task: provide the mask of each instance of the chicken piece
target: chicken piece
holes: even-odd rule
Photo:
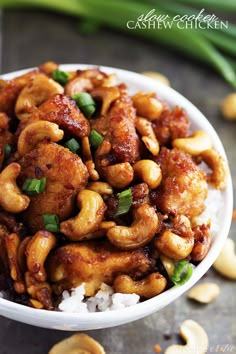
[[[206,180],[206,175],[193,161],[189,155],[176,149],[169,150],[163,147],[157,159],[156,160],[160,165],[163,174],[161,185],[156,190],[151,192],[150,195],[151,200],[163,214],[168,213],[173,215],[182,214],[190,218],[200,214],[205,208],[204,202],[208,193],[208,186]]]
[[[87,242],[75,243],[63,246],[52,252],[47,261],[47,272],[50,280],[55,283],[54,288],[56,292],[60,293],[65,289],[70,289],[78,286],[84,282],[86,283],[86,296],[93,296],[100,287],[102,282],[111,285],[118,274],[127,274],[136,278],[145,275],[149,272],[154,269],[154,260],[150,258],[147,252],[143,249],[132,251],[121,251],[106,241],[89,241]]]
[[[6,144],[12,144],[14,140],[13,135],[8,129],[9,127],[9,123],[10,119],[8,117],[5,113],[0,113],[0,171],[5,157],[4,151]]]
[[[40,105],[39,109],[35,113],[37,119],[46,120],[58,124],[61,128],[66,130],[74,135],[79,138],[89,136],[90,132],[90,125],[88,120],[84,116],[77,106],[74,100],[67,96],[59,94],[56,94]],[[30,118],[34,121],[34,116]]]
[[[113,75],[109,75],[101,71],[97,68],[92,68],[94,69],[81,70],[77,70],[76,74],[69,80],[65,87],[65,90],[66,94],[71,96],[77,93],[83,92],[85,91],[89,91],[97,87],[110,85],[109,84],[113,82]]]
[[[20,92],[30,81],[38,72],[38,70],[34,70],[27,73],[17,77],[11,80],[6,81],[4,80],[0,80],[0,112],[4,112],[11,116],[15,113],[14,112],[15,103]]]
[[[105,135],[105,140],[111,143],[111,150],[110,154],[114,157],[111,160],[116,163],[123,162],[127,162],[134,163],[138,159],[139,155],[139,139],[135,127],[135,122],[136,114],[131,99],[123,89],[121,93],[121,97],[114,102],[112,107],[107,115],[97,119],[92,122],[92,128],[99,132],[100,134]]]
[[[69,216],[73,208],[74,200],[79,190],[85,187],[88,177],[87,169],[78,155],[74,154],[67,149],[57,144],[50,142],[38,144],[36,148],[24,156],[19,162],[22,168],[19,181],[22,185],[27,178],[41,178],[46,177],[46,184],[45,191],[42,193],[31,197],[31,201],[29,206],[24,215],[26,223],[29,227],[31,232],[36,232],[44,228],[42,214],[56,214],[61,222]]]
[[[161,145],[165,145],[171,143],[172,140],[178,138],[183,138],[188,136],[188,132],[190,124],[188,117],[185,110],[177,106],[171,111],[167,106],[164,110],[161,115],[157,120],[153,121],[153,125],[154,131],[158,140]]]

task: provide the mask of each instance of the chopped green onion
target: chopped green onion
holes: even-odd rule
[[[90,134],[89,139],[89,141],[91,145],[94,149],[98,149],[97,148],[104,139],[97,131],[93,129]]]
[[[7,159],[9,158],[12,148],[10,144],[6,144],[4,148],[4,158]]]
[[[53,232],[58,232],[59,230],[59,220],[57,215],[55,214],[43,214],[42,216],[44,224],[46,230]]]
[[[59,69],[55,69],[52,74],[52,78],[63,86],[65,86],[68,80],[69,76],[70,75],[66,72]]]
[[[76,154],[80,149],[80,146],[76,139],[73,138],[69,140],[64,144],[64,147],[68,148],[70,151]]]
[[[118,199],[119,197],[119,202],[117,210],[115,214],[116,216],[124,214],[128,212],[131,206],[132,202],[132,192],[130,188],[126,190],[125,190],[120,193],[119,192]]]
[[[26,194],[30,195],[34,195],[42,193],[45,189],[46,183],[46,177],[45,177],[41,179],[32,179],[30,178],[26,179],[22,187],[22,191],[26,192]]]
[[[192,264],[185,260],[182,260],[178,262],[175,268],[173,276],[170,277],[171,281],[176,285],[182,285],[186,283],[191,277],[193,272],[193,268]]]
[[[91,96],[91,95],[85,92],[81,92],[83,93],[78,93],[73,95],[72,98],[76,103],[77,105],[81,110],[87,118],[91,118],[96,109],[96,105],[95,102]]]

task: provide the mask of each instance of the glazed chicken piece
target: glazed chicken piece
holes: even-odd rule
[[[153,121],[153,125],[154,131],[158,140],[161,145],[165,145],[170,143],[174,139],[187,137],[190,124],[190,122],[186,113],[185,110],[177,106],[171,111],[169,107],[166,106],[161,115],[158,119]]]
[[[15,113],[14,112],[15,103],[20,92],[30,81],[38,72],[38,70],[34,70],[8,81],[2,80],[0,80],[0,112],[4,112],[11,116]]]
[[[86,296],[93,296],[100,287],[102,282],[111,285],[118,274],[127,274],[133,277],[139,277],[145,275],[154,268],[154,260],[149,257],[147,252],[143,249],[132,251],[121,251],[106,241],[90,241],[88,242],[83,242],[70,244],[63,246],[52,252],[47,261],[47,270],[49,278],[54,284],[54,289],[57,293],[61,293],[65,289],[70,289],[78,286],[84,282],[86,283]]]
[[[105,135],[105,139],[111,143],[111,152],[110,152],[113,156],[112,160],[116,163],[123,162],[127,162],[134,163],[138,159],[139,155],[139,139],[135,127],[135,121],[136,115],[135,110],[132,103],[132,99],[128,96],[126,91],[122,87],[121,93],[121,97],[115,101],[107,115],[97,119],[92,122],[92,128],[99,132],[100,134]]]
[[[12,144],[14,139],[13,138],[13,134],[8,130],[9,126],[9,122],[10,120],[6,114],[4,113],[0,113],[0,171],[4,160],[4,151],[6,144]]]
[[[44,228],[42,214],[52,213],[57,215],[60,221],[66,219],[70,214],[73,208],[74,200],[79,190],[85,187],[88,177],[87,169],[78,155],[74,154],[67,149],[57,144],[50,142],[38,144],[36,148],[24,156],[19,162],[22,167],[21,174],[19,178],[20,186],[28,178],[41,178],[46,177],[46,184],[45,191],[42,193],[31,197],[31,201],[29,206],[24,215],[26,223],[29,227],[31,232],[35,232]]]
[[[90,125],[88,121],[84,116],[77,106],[74,100],[69,97],[64,95],[56,94],[43,103],[35,114],[39,114],[40,119],[49,121],[58,124],[64,131],[64,129],[76,136],[76,137],[81,138],[87,136],[89,136],[90,132]]]
[[[205,172],[200,169],[193,161],[189,155],[176,149],[169,150],[163,147],[156,161],[160,164],[163,176],[161,184],[156,190],[151,192],[151,200],[163,214],[167,213],[173,215],[182,214],[190,218],[200,214],[205,208],[204,202],[207,196],[208,189]]]

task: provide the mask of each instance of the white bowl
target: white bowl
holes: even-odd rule
[[[174,287],[153,298],[133,306],[126,308],[108,312],[86,313],[68,313],[40,310],[35,309],[25,306],[0,298],[0,314],[6,317],[29,324],[41,327],[64,330],[85,330],[111,327],[127,323],[144,317],[159,310],[172,302],[194,285],[207,271],[211,266],[217,257],[228,235],[231,222],[233,203],[233,193],[231,177],[229,175],[226,189],[222,193],[223,203],[219,211],[220,219],[220,225],[219,230],[206,257],[194,270],[192,277],[185,285],[178,287]],[[100,67],[101,70],[108,73],[116,73],[119,81],[127,84],[131,93],[143,90],[147,92],[154,91],[162,98],[172,105],[178,105],[185,108],[192,123],[192,129],[202,129],[208,133],[212,140],[214,146],[219,153],[226,158],[225,152],[221,142],[216,132],[209,122],[205,117],[196,107],[180,94],[171,88],[151,79],[136,73],[110,67]],[[66,65],[61,65],[61,70],[70,71],[92,67],[92,65],[76,64],[70,64]],[[2,76],[3,79],[9,79],[22,74],[31,69],[27,69],[7,74]]]

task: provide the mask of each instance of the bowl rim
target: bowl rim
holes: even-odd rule
[[[193,275],[188,282],[180,287],[175,286],[152,298],[132,306],[116,310],[103,312],[85,313],[70,313],[35,309],[0,297],[0,311],[5,310],[21,312],[28,317],[33,317],[37,316],[38,320],[47,318],[50,323],[50,320],[67,324],[71,322],[81,324],[86,323],[86,327],[90,323],[92,328],[101,323],[101,317],[103,324],[103,328],[110,326],[116,315],[122,319],[122,323],[134,321],[133,317],[138,319],[157,311],[172,302],[189,289],[204,275],[214,262],[219,254],[230,229],[233,206],[233,189],[231,175],[229,174],[226,188],[223,193],[227,202],[224,206],[223,211],[224,213],[223,222],[218,233],[222,235],[216,238],[209,251],[206,257],[194,270]],[[223,146],[214,128],[200,110],[181,94],[174,89],[141,74],[126,70],[107,66],[92,64],[61,64],[60,69],[67,71],[82,70],[88,68],[98,68],[103,71],[109,73],[116,73],[122,77],[126,76],[131,80],[134,85],[140,86],[140,82],[144,83],[148,86],[152,86],[155,91],[172,105],[176,105],[179,100],[188,113],[191,122],[197,124],[195,116],[201,121],[202,129],[207,130],[211,137],[214,145],[220,153],[227,161],[227,157]],[[29,68],[10,72],[0,76],[3,79],[8,80],[25,73],[36,68]],[[139,313],[135,317],[134,313]],[[126,80],[123,77],[122,81]]]

